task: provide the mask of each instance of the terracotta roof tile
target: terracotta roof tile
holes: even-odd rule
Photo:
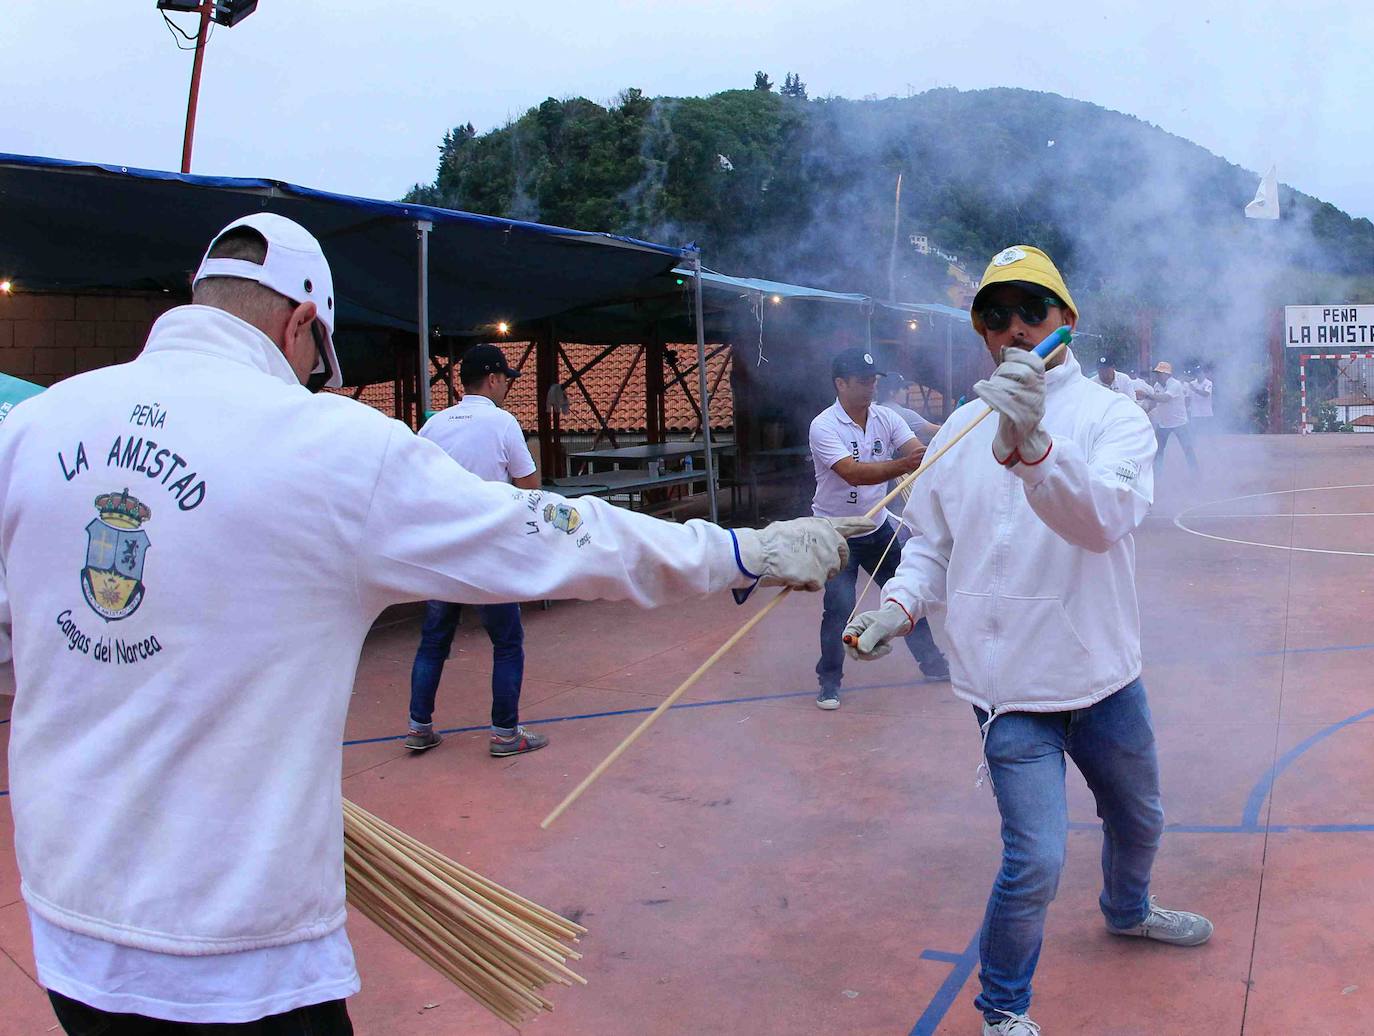
[[[636,346],[618,346],[580,376],[583,387],[614,432],[643,432],[645,428],[645,362]],[[567,365],[559,356],[557,370],[569,401],[569,412],[560,416],[560,430],[572,434],[592,434],[600,429],[597,419],[582,390],[573,380]],[[710,406],[712,428],[730,428],[733,424],[733,403],[728,366],[731,354],[727,351],[707,360],[707,384],[715,387]],[[525,372],[513,384],[505,404],[527,434],[536,434],[538,425],[533,353],[524,363]],[[681,384],[672,384],[665,393],[665,431],[689,432],[696,428],[696,412]],[[574,371],[580,371],[603,351],[605,346],[563,343],[563,350]],[[678,367],[686,374],[694,400],[697,394],[694,346],[678,346]],[[440,383],[432,388],[432,408],[436,411],[461,400],[461,386],[456,384],[452,397],[446,384]],[[514,365],[525,352],[525,343],[513,343],[503,346]],[[390,386],[384,386],[386,399],[381,409],[390,409],[392,395]],[[674,377],[670,368],[666,369],[665,381]]]

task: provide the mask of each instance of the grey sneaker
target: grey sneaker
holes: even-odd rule
[[[502,757],[533,752],[548,745],[548,737],[530,731],[518,725],[510,735],[504,735],[493,731],[490,741],[490,754],[495,757]]]
[[[994,1023],[984,1019],[982,1031],[982,1036],[1038,1036],[1041,1032],[1040,1026],[1024,1014],[1016,1014],[1006,1011],[997,1012],[1006,1016],[1003,1020]]]
[[[840,700],[838,690],[834,688],[823,688],[818,695],[816,701],[817,708],[828,711],[840,709]]]
[[[439,744],[443,740],[442,735],[432,729],[426,730],[420,730],[412,728],[405,740],[404,745],[407,749],[418,752],[427,750]]]
[[[1120,929],[1107,925],[1108,931],[1114,935],[1140,937],[1181,946],[1196,946],[1207,942],[1213,932],[1213,925],[1208,919],[1199,914],[1181,911],[1166,910],[1157,906],[1154,897],[1150,898],[1150,914],[1139,925],[1126,929]]]

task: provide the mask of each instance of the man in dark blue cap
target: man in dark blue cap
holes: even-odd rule
[[[837,353],[832,362],[832,375],[837,395],[836,402],[811,421],[810,440],[817,487],[812,507],[814,516],[836,518],[865,515],[887,492],[887,483],[918,468],[926,451],[902,417],[888,407],[873,404],[879,372],[871,354],[861,347]],[[848,565],[826,583],[820,639],[821,655],[816,667],[820,690],[815,704],[823,710],[839,709],[844,657],[842,632],[855,607],[858,571],[862,566],[881,588],[898,568],[902,550],[892,542],[898,533],[891,520],[885,520],[873,533],[851,539]],[[927,679],[948,679],[949,667],[934,641],[924,618],[907,634],[905,641]]]

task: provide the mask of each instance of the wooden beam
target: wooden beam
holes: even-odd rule
[[[664,343],[660,325],[655,321],[646,343],[645,374],[645,413],[646,437],[649,443],[661,443],[664,438],[664,398],[666,389],[664,383]]]
[[[550,413],[548,394],[556,379],[556,360],[553,347],[553,330],[551,321],[544,321],[532,337],[531,348],[535,349],[536,363],[536,404],[541,476],[545,482],[558,476],[558,459],[559,433],[556,416]]]
[[[620,384],[614,397],[608,408],[606,418],[608,424],[612,421],[615,411],[632,376],[641,358],[646,350],[642,344],[638,349],[632,362]],[[594,449],[599,438],[599,434],[593,441]]]
[[[575,369],[561,343],[556,343],[558,354],[569,371],[573,382],[576,384],[613,447],[619,447],[614,433],[608,426],[591,394],[584,384],[580,373]]]

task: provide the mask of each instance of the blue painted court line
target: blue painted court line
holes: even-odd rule
[[[1256,784],[1249,797],[1241,820],[1242,825],[1258,826],[1259,822],[1260,812],[1266,799],[1272,791],[1277,776],[1310,748],[1347,726],[1374,715],[1374,709],[1368,709],[1330,726],[1318,732],[1295,746],[1277,760],[1266,776]]]
[[[951,1006],[979,962],[978,944],[980,932],[976,932],[963,952],[958,954],[935,950],[925,950],[920,955],[921,959],[937,961],[953,965],[949,974],[938,989],[911,1031],[909,1036],[931,1036]]]
[[[682,703],[670,707],[669,711],[779,700],[801,697],[815,697],[815,690],[799,691]],[[524,726],[544,725],[581,720],[645,714],[652,713],[657,706],[647,706],[618,710],[614,710],[522,721]],[[844,690],[845,694],[887,689],[919,686],[925,681],[918,680],[851,687]],[[344,747],[403,740],[408,735],[400,734],[353,740],[343,742]],[[486,731],[490,729],[489,724],[474,726],[442,729],[439,733],[446,734]]]
[[[1342,729],[1374,715],[1374,709],[1368,709],[1322,729],[1298,744],[1281,756],[1251,790],[1239,825],[1200,825],[1166,824],[1165,833],[1236,834],[1254,834],[1291,832],[1310,833],[1374,833],[1374,824],[1277,824],[1262,826],[1259,821],[1260,812],[1279,775],[1307,751]],[[955,955],[944,951],[924,950],[920,958],[952,963],[951,972],[934,994],[909,1036],[931,1036],[948,1011],[978,962],[977,946],[980,932],[976,931],[964,955]],[[1079,821],[1069,823],[1070,830],[1100,830],[1101,824]]]

